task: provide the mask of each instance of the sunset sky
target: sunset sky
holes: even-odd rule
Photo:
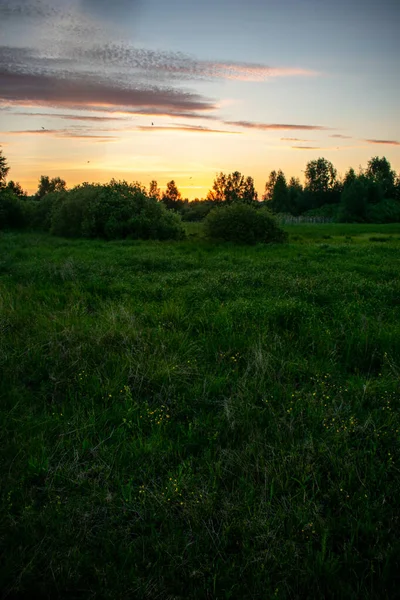
[[[372,156],[386,156],[396,171],[400,171],[400,0],[201,0],[0,0],[0,145],[11,168],[9,178],[20,182],[30,193],[35,192],[40,175],[61,176],[70,187],[80,182],[107,182],[113,177],[147,184],[155,178],[162,189],[174,178],[184,198],[205,197],[217,173],[237,171],[253,177],[260,196],[271,169],[282,169],[287,177],[302,176],[307,161],[322,156],[333,162],[341,175],[350,167],[365,166]]]

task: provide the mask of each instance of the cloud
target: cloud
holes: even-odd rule
[[[209,114],[204,114],[199,112],[195,112],[185,111],[180,112],[173,110],[168,111],[154,107],[151,110],[147,109],[121,110],[116,111],[110,110],[110,112],[118,112],[119,114],[132,116],[165,117],[178,118],[195,119],[218,120],[220,119],[215,115]]]
[[[101,116],[94,116],[62,114],[50,113],[42,113],[26,112],[18,111],[11,113],[14,115],[32,117],[56,118],[65,120],[80,121],[96,122],[119,121],[124,121],[128,120],[127,117]]]
[[[71,54],[76,60],[83,60],[95,65],[105,68],[113,66],[123,69],[135,69],[155,78],[183,80],[211,80],[215,79],[226,80],[257,81],[265,81],[271,78],[280,77],[305,76],[309,77],[318,75],[319,73],[305,69],[285,67],[272,67],[260,64],[240,62],[203,61],[182,52],[170,52],[137,48],[125,43],[110,43],[94,45],[89,47],[75,47]]]
[[[353,139],[352,136],[350,136],[339,134],[334,134],[329,136],[333,138],[348,139]]]
[[[262,130],[311,130],[309,131],[318,130],[329,130],[330,128],[322,126],[316,125],[285,124],[272,124],[258,123],[246,121],[224,121],[224,123],[230,125],[234,125],[246,128]]]
[[[297,146],[291,146],[292,149],[301,150],[324,150],[328,151],[337,150],[343,150],[344,148],[342,147],[333,146],[327,147],[304,146],[300,146],[296,145]],[[348,147],[347,147],[344,149],[348,149]]]
[[[176,126],[138,126],[136,129],[143,131],[184,131],[202,133],[214,133],[233,134],[240,135],[241,132],[236,132],[216,129],[212,129],[207,127],[197,126],[178,125]]]
[[[192,111],[212,110],[215,106],[212,102],[197,94],[168,88],[153,87],[145,88],[119,84],[111,81],[102,81],[93,77],[58,77],[39,74],[13,73],[4,69],[0,71],[0,79],[2,83],[0,90],[0,101],[18,104],[70,108],[77,107],[86,109],[99,107],[106,108],[145,108],[150,111],[155,107],[165,110]]]
[[[400,146],[400,142],[395,140],[387,140],[371,139],[367,139],[363,141],[365,141],[370,144],[382,144],[389,145]]]
[[[324,149],[320,147],[304,146],[293,146],[290,148],[294,149],[303,150],[319,150]]]
[[[203,62],[198,62],[199,70],[203,71],[205,77],[213,77],[221,79],[246,81],[250,82],[265,81],[272,78],[279,77],[305,76],[307,77],[319,75],[317,72],[305,69],[285,67],[272,67],[258,64],[246,63]]]
[[[16,18],[20,20],[22,18],[29,18],[48,19],[62,14],[61,8],[58,8],[40,0],[27,0],[20,2],[13,0],[0,0],[0,15],[3,19],[10,18]]]
[[[28,135],[51,136],[59,138],[79,139],[83,140],[88,139],[93,140],[97,140],[110,141],[120,139],[115,136],[110,136],[86,133],[68,130],[46,129],[39,129],[35,130],[33,129],[31,130],[22,130],[3,132],[3,135],[12,136],[24,136]]]
[[[281,141],[288,141],[305,142],[309,142],[313,140],[302,139],[300,138],[286,137],[280,137]]]
[[[112,22],[127,23],[132,26],[143,2],[139,0],[53,0],[0,0],[0,21],[7,24],[8,46],[0,47],[0,103],[25,106],[116,111],[147,115],[163,115],[178,117],[214,119],[215,115],[203,113],[218,110],[218,104],[193,90],[185,90],[176,84],[192,81],[236,80],[246,82],[259,82],[280,77],[310,77],[319,74],[308,69],[274,66],[264,64],[215,60],[200,60],[186,53],[139,48],[125,41],[115,42],[122,37]],[[15,37],[17,43],[14,47],[13,26],[21,24],[26,27],[26,47],[15,47],[22,42],[19,32]],[[282,125],[268,128],[291,128]]]

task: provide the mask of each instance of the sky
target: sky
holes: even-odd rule
[[[0,147],[11,168],[8,176],[34,194],[41,175],[63,177],[69,187],[84,182],[106,182],[113,178],[148,184],[154,178],[162,190],[172,178],[185,198],[205,198],[217,173],[238,171],[253,178],[260,197],[271,170],[282,169],[288,179],[294,175],[303,181],[306,163],[323,156],[332,162],[341,176],[351,167],[365,167],[372,156],[386,156],[395,170],[400,172],[400,0],[257,0],[47,0],[0,0]]]

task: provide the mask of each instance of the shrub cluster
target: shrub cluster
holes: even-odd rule
[[[4,187],[0,187],[0,230],[5,229],[21,228],[25,226],[26,219],[23,208],[23,203],[11,190]]]
[[[238,202],[230,205],[224,205],[214,208],[207,216],[204,222],[205,233],[210,239],[228,241],[244,244],[283,242],[286,238],[286,233],[282,230],[273,216],[268,209],[263,207],[258,209],[250,205]]]
[[[79,185],[69,191],[65,190],[49,192],[42,199],[22,202],[11,195],[1,201],[0,218],[0,227],[20,227],[26,225],[32,228],[50,232],[55,235],[70,237],[78,237],[112,239],[182,239],[185,235],[180,216],[168,210],[153,198],[149,198],[140,186],[112,180],[108,185],[86,184]]]

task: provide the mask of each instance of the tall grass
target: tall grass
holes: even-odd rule
[[[228,599],[237,598],[395,598],[397,593],[399,480],[400,330],[399,227],[349,225],[287,226],[288,245],[244,247],[210,244],[194,235],[188,242],[122,242],[74,241],[33,234],[2,234],[0,238],[0,327],[1,463],[2,469],[0,586],[8,597]],[[368,239],[385,235],[386,243]]]

